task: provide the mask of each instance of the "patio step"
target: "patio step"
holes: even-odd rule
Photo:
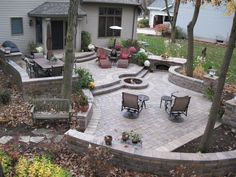
[[[143,78],[147,75],[149,71],[148,70],[143,68],[137,75],[138,77]]]
[[[95,52],[90,52],[86,53],[82,55],[83,54],[76,56],[76,63],[79,63],[88,61],[93,60],[97,58],[97,56]]]
[[[123,86],[121,83],[118,83],[105,87],[104,86],[100,88],[96,88],[96,89],[92,91],[93,95],[96,96],[108,93],[121,89]]]

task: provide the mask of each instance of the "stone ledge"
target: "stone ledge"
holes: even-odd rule
[[[112,160],[112,164],[118,165],[124,168],[142,172],[150,172],[155,174],[164,175],[169,175],[169,171],[176,168],[176,166],[183,165],[189,167],[193,170],[199,175],[204,175],[217,176],[224,175],[229,172],[236,172],[235,166],[236,164],[236,150],[232,151],[225,152],[209,153],[204,154],[198,153],[189,153],[167,152],[160,152],[153,150],[143,150],[142,148],[138,149],[133,146],[124,147],[124,144],[119,142],[115,142],[110,146],[109,146],[110,151],[114,156]],[[77,152],[86,152],[90,143],[93,146],[97,146],[108,147],[104,145],[103,138],[104,137],[81,133],[75,130],[70,130],[65,133],[66,140],[68,144],[71,149]]]
[[[204,75],[204,79],[202,80],[190,77],[183,75],[178,72],[181,68],[181,66],[173,66],[169,68],[169,73],[168,80],[172,83],[181,87],[198,92],[202,93],[204,92],[206,88],[211,88],[214,90],[216,89],[217,81],[218,83],[218,78],[217,76],[213,77],[209,77],[208,75]]]

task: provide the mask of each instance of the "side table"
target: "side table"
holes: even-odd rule
[[[167,96],[165,95],[161,97],[160,106],[161,109],[162,101],[164,101],[165,109],[166,111],[168,103],[170,103],[171,105],[172,101],[172,97],[171,96]]]

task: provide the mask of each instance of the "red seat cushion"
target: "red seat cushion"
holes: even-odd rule
[[[129,54],[127,53],[121,53],[121,54],[120,58],[123,59],[128,59],[129,58]]]
[[[102,59],[106,59],[107,58],[106,54],[100,54],[99,58]]]

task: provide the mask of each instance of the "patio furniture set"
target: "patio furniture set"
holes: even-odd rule
[[[37,77],[35,78],[42,77],[59,76],[63,75],[62,74],[64,63],[63,61],[59,60],[52,61],[45,59],[43,53],[35,53],[34,55],[25,57],[24,60],[26,63],[26,70],[30,77]]]
[[[97,51],[98,62],[100,67],[103,68],[111,68],[113,66],[117,66],[119,68],[127,68],[129,64],[131,56],[131,51],[127,48],[122,48],[119,53],[118,51],[117,53],[116,49],[112,49],[112,50],[109,55],[103,48],[98,48]]]
[[[174,119],[176,119],[182,115],[182,114],[186,116],[187,116],[187,113],[191,97],[187,96],[180,96],[176,94],[178,92],[174,92],[169,96],[165,95],[161,97],[160,105],[160,109],[163,101],[164,102],[165,110],[169,115],[169,117],[174,117]],[[128,112],[140,114],[139,113],[143,110],[141,109],[146,108],[146,100],[147,102],[150,98],[146,95],[141,94],[139,95],[132,94],[130,93],[122,92],[122,103],[121,110],[122,112],[125,108]]]

